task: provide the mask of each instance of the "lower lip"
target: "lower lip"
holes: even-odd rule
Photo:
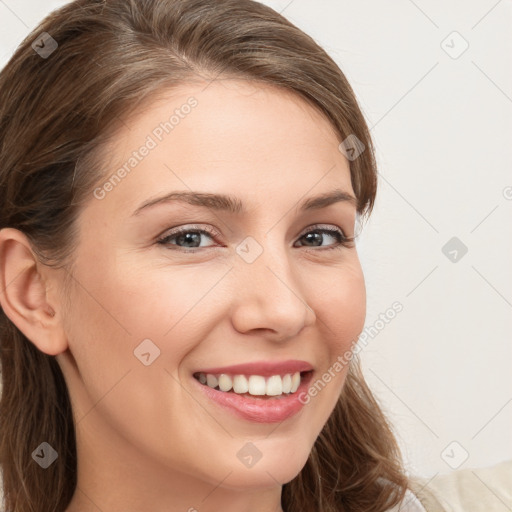
[[[308,385],[312,377],[312,371],[302,376],[300,386],[295,393],[283,395],[276,397],[254,398],[249,396],[237,394],[233,392],[223,392],[202,384],[192,376],[192,378],[206,396],[224,408],[230,411],[243,419],[259,423],[272,423],[281,422],[291,417],[299,412],[304,405],[299,399],[303,392],[307,392]]]

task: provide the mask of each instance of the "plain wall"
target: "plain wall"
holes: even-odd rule
[[[512,385],[510,333],[512,329],[512,239],[510,235],[512,206],[512,69],[509,64],[512,51],[512,1],[402,1],[266,0],[268,4],[312,36],[336,60],[355,90],[370,127],[377,150],[380,178],[377,205],[358,242],[367,284],[367,339],[360,352],[366,377],[393,423],[410,472],[428,477],[457,468],[484,466],[512,458]],[[4,0],[0,2],[0,67],[4,66],[18,44],[46,14],[66,1]],[[389,320],[391,304],[400,302],[404,309]]]

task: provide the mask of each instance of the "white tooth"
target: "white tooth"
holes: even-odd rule
[[[274,396],[281,395],[282,393],[282,380],[280,376],[279,375],[275,375],[270,377],[269,377],[266,384],[266,394],[270,396]]]
[[[218,381],[219,389],[226,392],[231,390],[233,385],[232,380],[230,376],[225,374],[221,374],[219,377]]]
[[[286,374],[282,379],[282,392],[285,393],[290,393],[292,385],[292,379],[290,374]]]
[[[206,384],[207,380],[206,375],[204,373],[200,373],[198,379],[201,384]]]
[[[265,395],[266,387],[265,378],[257,375],[253,375],[249,377],[248,385],[249,389],[249,393],[252,395]]]
[[[216,376],[212,374],[207,374],[206,377],[207,381],[207,385],[212,388],[213,388],[217,387],[218,383],[218,380]]]
[[[235,393],[237,393],[241,394],[246,393],[249,391],[249,387],[247,378],[243,375],[236,375],[233,380],[233,389]]]
[[[296,392],[300,384],[300,372],[297,372],[293,374],[292,378],[291,393],[292,393]]]

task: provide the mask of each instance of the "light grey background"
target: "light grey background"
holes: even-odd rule
[[[364,228],[359,245],[368,291],[367,326],[377,332],[360,351],[367,379],[393,422],[410,472],[430,477],[457,468],[487,466],[512,457],[512,384],[510,335],[512,324],[512,240],[510,233],[512,210],[512,30],[512,4],[511,0],[451,1],[433,0],[348,1],[268,0],[262,2],[275,8],[319,42],[337,62],[353,86],[369,124],[377,148],[380,177],[378,199],[373,215]],[[0,67],[4,65],[21,40],[51,10],[67,2],[61,1],[0,0]],[[383,327],[377,320],[398,300],[404,309]],[[469,249],[465,256],[458,246],[442,249],[454,236]]]

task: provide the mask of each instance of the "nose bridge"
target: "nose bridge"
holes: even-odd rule
[[[311,322],[312,309],[307,305],[307,299],[302,292],[297,273],[293,269],[289,251],[284,243],[275,241],[276,236],[266,235],[261,238],[261,242],[250,236],[243,240],[237,248],[236,277],[241,288],[238,293],[239,299],[233,318],[236,328],[242,331],[247,331],[253,329],[261,329],[272,330],[275,336],[282,338],[288,338],[297,335],[303,328]]]

